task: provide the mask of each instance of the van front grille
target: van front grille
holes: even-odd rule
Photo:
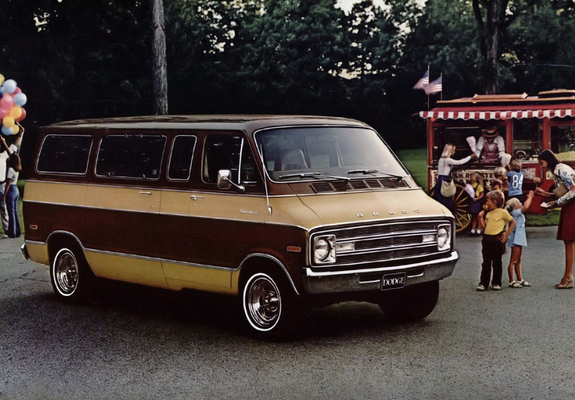
[[[361,269],[369,268],[369,264],[373,264],[374,269],[389,265],[399,265],[407,263],[444,257],[451,249],[439,251],[437,247],[437,228],[441,225],[451,225],[450,220],[435,220],[392,222],[350,227],[323,229],[315,231],[311,234],[312,243],[315,236],[335,235],[336,241],[336,262],[331,264],[321,264],[311,265],[315,268],[337,268],[341,267]],[[313,254],[309,259],[313,260]]]

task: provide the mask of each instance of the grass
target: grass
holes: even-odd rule
[[[417,183],[426,191],[428,190],[427,179],[427,171],[426,148],[422,148],[418,149],[412,149],[402,150],[395,152],[405,166],[410,172]],[[553,226],[558,224],[560,211],[558,210],[553,210],[544,215],[532,214],[526,214],[526,226]]]

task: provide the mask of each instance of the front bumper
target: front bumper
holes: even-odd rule
[[[315,272],[308,268],[304,268],[302,279],[304,287],[307,293],[312,294],[321,294],[372,291],[380,290],[381,286],[381,279],[384,274],[405,271],[407,279],[405,285],[407,286],[442,279],[451,275],[458,260],[458,252],[452,251],[449,256],[438,260],[403,265],[399,266],[354,270],[331,272]]]

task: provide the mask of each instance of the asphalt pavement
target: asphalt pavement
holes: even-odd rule
[[[555,228],[528,228],[528,242],[523,259],[524,278],[534,284],[530,288],[477,291],[481,260],[480,237],[459,235],[457,242],[460,260],[453,275],[441,281],[439,302],[433,313],[423,321],[398,323],[387,320],[376,306],[365,303],[345,303],[311,311],[301,338],[283,343],[268,343],[250,339],[241,328],[236,304],[232,299],[194,293],[177,293],[122,284],[110,284],[107,288],[108,301],[98,306],[74,306],[59,302],[52,293],[47,267],[24,260],[19,249],[22,239],[0,239],[0,400],[181,399],[418,399],[575,399],[575,359],[573,355],[575,290],[554,290],[563,272],[563,244],[555,239]]]

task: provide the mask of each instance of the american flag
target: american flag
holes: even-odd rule
[[[442,91],[442,78],[440,75],[440,77],[424,87],[423,88],[428,95],[438,93]]]
[[[420,78],[420,79],[413,88],[414,89],[421,89],[427,91],[427,89],[426,89],[429,85],[429,71],[426,71],[422,78]]]

